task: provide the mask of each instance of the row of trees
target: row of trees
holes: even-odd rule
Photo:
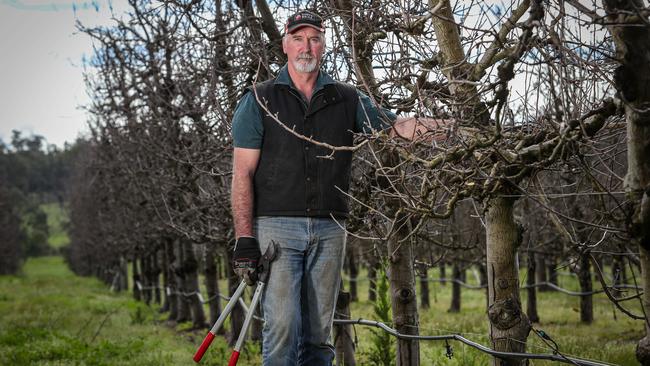
[[[164,307],[177,322],[191,319],[197,328],[206,324],[198,292],[198,264],[204,262],[209,299],[217,297],[215,257],[227,263],[233,234],[229,206],[230,122],[236,102],[248,85],[271,76],[287,61],[281,50],[281,22],[299,6],[314,9],[327,18],[328,45],[322,68],[338,79],[357,85],[378,103],[402,113],[455,119],[458,126],[443,144],[390,139],[383,133],[359,136],[352,179],[353,214],[347,227],[357,243],[347,253],[351,271],[361,261],[373,272],[380,258],[387,259],[394,327],[403,334],[418,334],[416,276],[440,261],[452,263],[460,274],[463,266],[478,266],[488,288],[487,310],[492,348],[502,351],[524,352],[533,314],[522,311],[519,295],[519,259],[525,259],[541,273],[549,266],[569,265],[578,275],[583,292],[590,293],[594,271],[618,308],[647,323],[646,316],[630,312],[602,275],[603,264],[642,272],[647,281],[649,159],[648,154],[648,10],[642,1],[593,3],[522,1],[505,6],[481,1],[453,4],[444,0],[388,2],[366,1],[310,1],[300,4],[287,1],[191,1],[156,2],[131,0],[131,10],[108,28],[79,28],[95,40],[95,54],[85,75],[92,98],[91,113],[92,137],[81,145],[71,188],[71,244],[67,258],[75,272],[100,277],[117,286],[125,286],[126,262],[134,263],[134,276],[143,288],[158,288],[161,274],[166,292]],[[419,364],[418,341],[400,339],[397,343],[397,364]],[[638,360],[648,363],[648,342],[646,337],[638,346]],[[590,296],[584,295],[582,319],[589,323]],[[324,157],[338,150],[315,143]],[[495,359],[495,364],[520,364],[523,360]],[[219,313],[218,302],[211,301],[211,319]],[[242,314],[235,314],[233,330],[237,333]],[[642,305],[646,311],[650,297]]]
[[[15,130],[8,146],[0,141],[0,274],[13,274],[19,271],[25,258],[49,253],[48,239],[49,229],[45,212],[41,208],[41,203],[50,202],[63,203],[65,179],[67,172],[67,165],[73,155],[73,149],[69,145],[62,151],[52,145],[45,146],[43,137],[36,135],[25,137]]]

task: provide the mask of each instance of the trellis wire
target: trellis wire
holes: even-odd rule
[[[341,325],[358,325],[371,326],[379,328],[393,336],[400,339],[421,340],[444,341],[455,340],[495,357],[509,359],[534,359],[555,361],[583,366],[611,366],[611,364],[565,356],[560,354],[556,347],[554,350],[556,354],[546,354],[526,353],[497,351],[476,342],[470,340],[458,334],[451,334],[434,336],[428,335],[410,335],[401,333],[382,322],[359,318],[357,319],[334,319],[332,324]],[[188,293],[173,291],[168,287],[165,288],[167,294],[174,294],[188,297],[196,295],[203,304],[207,303],[213,300],[218,296],[227,301],[231,298],[220,294],[204,300],[199,291]],[[160,286],[150,286],[146,287],[136,280],[136,285],[140,290],[147,289],[160,289]],[[238,302],[246,313],[249,309],[241,297]],[[570,295],[579,296],[584,293],[578,293],[556,287],[560,291],[565,291]],[[549,283],[533,284],[533,286],[549,285],[555,286]],[[540,332],[544,335],[543,331],[534,330],[537,335],[541,337]],[[265,321],[261,317],[253,316],[260,321]]]
[[[535,287],[540,287],[545,286],[550,287],[569,296],[586,296],[605,292],[603,289],[586,292],[577,292],[566,289],[549,282],[541,282],[528,285],[520,286],[520,289],[525,289]],[[456,283],[465,288],[470,289],[483,289],[487,288],[487,285],[470,285],[458,279],[448,279],[444,278],[440,279],[434,278],[427,278],[427,282],[433,282]],[[621,284],[621,285],[608,286],[608,289],[621,290],[629,289],[636,290],[642,290],[642,288],[634,285]],[[349,281],[359,281],[359,278],[355,279],[346,277],[345,279]],[[367,280],[367,278],[363,278],[362,280]]]
[[[458,334],[451,334],[434,336],[428,335],[413,335],[403,334],[381,322],[359,318],[357,319],[334,319],[334,324],[341,325],[357,325],[372,326],[380,329],[399,339],[418,340],[444,341],[455,340],[495,357],[503,359],[529,359],[548,360],[572,364],[582,366],[612,366],[612,364],[596,361],[570,357],[558,354],[543,354],[497,351],[476,342],[470,340]]]

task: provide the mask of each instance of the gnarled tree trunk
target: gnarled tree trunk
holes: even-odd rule
[[[486,221],[487,231],[487,257],[489,304],[488,312],[490,339],[495,350],[509,352],[525,352],[527,336],[531,328],[528,317],[522,310],[519,294],[518,266],[516,252],[521,240],[519,229],[513,217],[513,210],[514,200],[501,197],[493,197],[487,203]],[[526,365],[526,360],[494,359],[494,365]]]
[[[400,243],[400,239],[405,237],[407,231],[405,222],[400,219],[402,228],[388,240],[389,266],[389,276],[391,296],[393,321],[395,329],[402,334],[419,335],[419,324],[415,286],[415,274],[413,266],[414,259],[411,241]],[[397,366],[414,366],[419,365],[419,340],[397,339]]]
[[[630,215],[628,223],[628,232],[633,241],[639,245],[644,290],[642,302],[645,314],[650,314],[650,255],[650,160],[647,155],[650,150],[650,24],[647,13],[638,11],[646,6],[642,0],[621,1],[611,0],[604,0],[609,30],[613,37],[620,65],[616,70],[614,77],[618,91],[625,104],[625,114],[627,130],[627,156],[628,170],[625,177],[625,188],[630,205]],[[650,365],[650,322],[646,319],[646,336],[637,344],[636,357],[642,365]]]

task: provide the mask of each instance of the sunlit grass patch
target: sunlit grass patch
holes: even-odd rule
[[[42,210],[46,213],[49,232],[48,244],[54,248],[60,248],[69,244],[69,239],[66,227],[69,221],[68,213],[66,209],[57,203],[50,203],[41,205]]]

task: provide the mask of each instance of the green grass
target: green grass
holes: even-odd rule
[[[59,257],[30,258],[25,265],[21,276],[0,276],[0,365],[188,365],[194,362],[190,359],[206,332],[178,332],[165,325],[156,309],[134,301],[126,294],[116,294],[109,292],[103,284],[94,279],[78,277],[72,274]],[[202,364],[217,365],[216,360],[224,360],[230,353],[223,339],[216,339]]]
[[[49,232],[48,244],[54,248],[60,248],[69,244],[69,238],[65,228],[69,220],[67,210],[57,203],[47,203],[40,206],[47,215],[47,221]]]
[[[206,331],[184,332],[190,325],[182,324],[173,329],[164,322],[166,314],[160,315],[155,308],[133,301],[130,294],[112,294],[106,286],[94,279],[77,277],[70,272],[59,257],[31,258],[26,264],[22,276],[0,276],[0,365],[190,365],[192,356],[204,336]],[[613,307],[603,295],[595,295],[595,322],[591,325],[582,325],[579,320],[579,298],[551,292],[538,293],[538,309],[542,322],[533,326],[546,332],[558,343],[561,352],[575,357],[591,359],[622,365],[637,365],[634,356],[634,346],[643,334],[643,323],[629,319]],[[462,289],[462,311],[456,314],[446,313],[450,303],[450,286],[431,282],[431,309],[420,312],[420,335],[459,333],[472,340],[489,346],[485,308],[485,295],[483,291]],[[422,341],[420,345],[421,365],[486,365],[490,362],[487,356],[458,342],[449,342],[453,349],[453,359],[446,358],[444,342]],[[372,348],[370,327],[355,326],[357,365],[368,365]],[[368,280],[359,280],[360,301],[352,304],[352,318],[374,319],[372,304],[367,301]],[[201,364],[206,365],[224,365],[231,352],[222,337],[217,337]],[[259,344],[248,342],[238,365],[260,365]],[[527,343],[529,352],[548,353],[552,351],[532,332]],[[575,290],[578,288],[575,278],[561,276],[561,286]],[[530,365],[549,365],[557,363],[532,361]],[[225,283],[221,280],[220,289],[225,289]],[[521,292],[525,308],[525,291]]]
[[[594,295],[594,323],[590,325],[580,323],[579,298],[555,292],[537,292],[538,310],[541,322],[532,326],[536,329],[543,330],[557,342],[560,352],[568,356],[601,361],[619,365],[638,365],[634,355],[635,343],[643,337],[643,322],[632,320],[614,308],[604,294]],[[425,311],[420,310],[420,335],[436,335],[458,333],[473,341],[489,346],[486,309],[486,298],[484,290],[476,290],[462,289],[461,313],[447,313],[451,300],[451,284],[443,285],[436,282],[429,282],[431,308]],[[454,352],[452,359],[445,358],[445,342],[421,341],[420,347],[422,365],[486,365],[491,361],[485,354],[455,341],[450,342]],[[351,308],[352,318],[362,317],[372,318],[372,306],[367,300],[367,280],[359,282],[361,301],[353,304]],[[370,334],[369,329],[357,326],[356,333],[360,341],[357,347],[357,360],[363,365],[367,364]],[[535,353],[554,353],[538,336],[531,332],[527,341],[527,351]],[[560,286],[578,291],[578,284],[573,277],[561,277]],[[558,363],[537,360],[529,362],[532,365],[549,365]],[[522,290],[521,294],[524,311],[526,308],[526,292]],[[639,314],[638,302],[632,304],[627,303]],[[526,281],[523,276],[520,281]],[[346,282],[346,289],[350,288]]]

